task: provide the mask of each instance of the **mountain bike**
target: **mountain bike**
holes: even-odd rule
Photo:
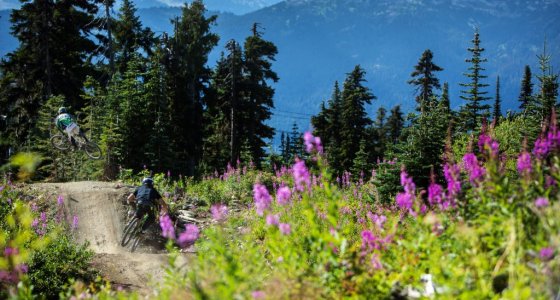
[[[134,215],[129,221],[125,227],[121,241],[121,246],[126,247],[131,242],[130,248],[131,252],[134,252],[139,244],[142,235],[141,231],[142,225],[146,222],[147,216],[145,216],[141,219],[137,219]]]
[[[141,218],[136,218],[135,209],[130,209],[128,213],[129,219],[123,231],[121,242],[121,246],[125,247],[130,246],[131,252],[134,252],[137,248],[143,236],[142,227],[147,221],[149,213],[147,213]],[[131,206],[133,208],[136,206]],[[154,213],[157,215],[157,213],[153,212]]]
[[[83,151],[92,159],[100,159],[102,155],[102,152],[99,146],[95,143],[90,141],[82,134],[78,135],[71,137],[74,139],[76,148]],[[60,133],[57,133],[50,138],[51,143],[54,148],[61,150],[67,150],[74,145],[68,140],[68,137]]]

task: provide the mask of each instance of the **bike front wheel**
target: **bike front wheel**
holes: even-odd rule
[[[90,141],[89,141],[84,144],[83,149],[90,158],[95,159],[100,159],[102,155],[102,152],[99,146],[96,144]]]
[[[56,135],[52,136],[50,140],[53,147],[60,150],[65,150],[69,149],[70,145],[67,138],[61,134],[54,134]]]

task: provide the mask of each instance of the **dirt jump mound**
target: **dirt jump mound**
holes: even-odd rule
[[[65,209],[68,216],[77,216],[78,223],[75,235],[79,243],[89,242],[89,246],[95,253],[94,264],[113,285],[137,290],[144,295],[150,292],[146,285],[151,282],[158,282],[162,280],[167,260],[165,249],[165,240],[157,232],[155,228],[150,229],[133,254],[128,248],[120,246],[120,242],[126,219],[126,214],[128,207],[126,203],[126,197],[133,191],[133,187],[120,185],[114,183],[86,181],[80,182],[44,184],[39,184],[35,186],[63,196]]]

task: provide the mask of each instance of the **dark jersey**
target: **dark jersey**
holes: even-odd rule
[[[154,205],[156,204],[158,199],[162,198],[158,191],[153,188],[149,187],[145,185],[143,185],[139,187],[133,193],[136,198],[139,205]]]

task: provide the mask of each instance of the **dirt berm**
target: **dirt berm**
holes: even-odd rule
[[[78,242],[89,242],[91,248],[96,254],[94,258],[94,266],[101,271],[103,276],[112,283],[114,287],[120,286],[126,289],[136,290],[143,295],[148,296],[152,290],[148,285],[162,281],[168,257],[164,247],[165,240],[156,233],[148,233],[134,253],[131,253],[129,249],[121,247],[119,243],[126,219],[126,211],[125,198],[134,188],[125,186],[114,183],[86,181],[82,182],[60,183],[44,183],[33,186],[49,193],[63,196],[66,213],[71,218],[76,215],[78,219],[78,225],[75,232]],[[187,260],[186,255],[179,258],[179,264],[185,265]]]

